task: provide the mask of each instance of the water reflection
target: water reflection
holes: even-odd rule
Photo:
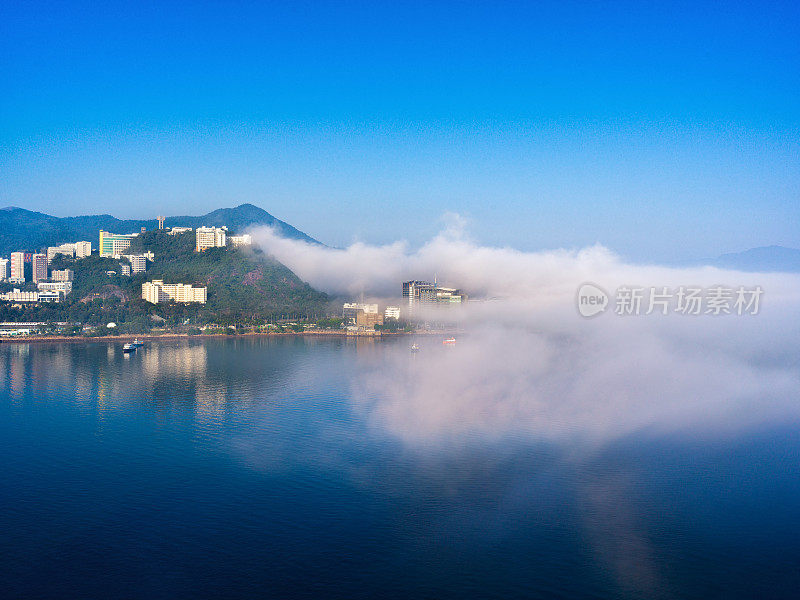
[[[323,389],[335,389],[342,394],[335,405],[316,406],[327,416],[317,424],[332,428],[346,421],[348,429],[363,427],[359,434],[383,439],[388,435],[406,444],[424,447],[508,439],[544,440],[569,447],[588,441],[597,446],[640,431],[692,431],[699,435],[705,428],[724,428],[730,433],[776,421],[793,422],[800,418],[800,410],[794,400],[800,381],[796,365],[762,365],[736,356],[679,354],[663,348],[643,361],[638,358],[653,342],[605,348],[616,355],[613,370],[595,367],[589,358],[597,354],[596,340],[554,339],[534,334],[518,335],[513,346],[497,342],[502,333],[464,336],[455,348],[444,348],[436,337],[420,339],[421,353],[409,353],[407,340],[293,338],[154,342],[132,354],[123,354],[120,344],[3,344],[0,350],[4,387],[13,400],[68,402],[94,410],[98,414],[126,406],[137,406],[164,415],[191,414],[198,425],[219,426],[228,418],[256,420],[273,416],[277,408],[291,415],[292,403],[305,402]]]
[[[280,348],[268,340],[257,340],[230,344],[188,341],[151,343],[131,354],[122,353],[120,343],[59,344],[3,344],[0,350],[0,364],[5,375],[3,386],[11,397],[40,403],[64,402],[92,409],[100,418],[108,410],[118,410],[132,405],[167,414],[190,410],[200,424],[221,423],[230,410],[243,414],[277,389],[291,385],[296,354],[290,346]]]
[[[162,376],[174,376],[183,378],[190,377],[204,377],[207,371],[208,361],[208,351],[205,344],[190,344],[184,343],[178,344],[156,343],[140,350],[141,367],[143,372],[152,379],[156,379]]]
[[[252,597],[252,590],[281,589],[287,597],[309,580],[329,582],[346,597],[378,597],[389,588],[402,597],[686,597],[700,577],[717,597],[760,596],[743,577],[766,551],[759,538],[774,548],[771,582],[787,583],[784,565],[797,563],[798,482],[792,477],[798,444],[795,433],[767,432],[725,463],[745,434],[706,450],[696,438],[674,439],[646,429],[603,444],[582,447],[566,437],[543,436],[530,423],[555,425],[573,414],[575,405],[549,407],[538,394],[531,399],[536,420],[471,403],[494,392],[492,388],[472,388],[491,361],[466,337],[447,350],[433,337],[419,340],[423,352],[410,354],[408,340],[282,339],[192,340],[152,343],[129,356],[106,344],[0,344],[3,375],[0,430],[8,444],[4,493],[15,510],[12,566],[18,573],[51,557],[79,555],[79,566],[94,548],[109,548],[80,581],[93,583],[129,570],[153,572],[152,556],[170,556],[196,582],[216,572],[237,570],[249,593],[217,595]],[[543,384],[564,353],[540,340],[515,345],[526,360],[505,352],[503,378],[513,385]],[[591,415],[575,420],[579,425],[620,404],[584,405]],[[371,384],[388,379],[398,381],[406,399]],[[715,562],[721,542],[727,545],[725,560]],[[484,428],[500,423],[497,436],[486,436]],[[328,564],[325,557],[344,555],[349,559]],[[450,393],[430,396],[427,385]],[[509,378],[527,364],[526,377]],[[752,511],[763,500],[771,510]]]
[[[693,342],[689,331],[653,334],[649,329],[637,330],[638,334],[599,330],[580,336],[559,336],[494,328],[463,335],[454,348],[443,347],[439,338],[422,338],[420,353],[411,356],[406,347],[385,348],[382,352],[359,353],[359,377],[353,377],[351,393],[355,409],[376,426],[410,445],[461,443],[465,439],[483,440],[519,436],[565,445],[602,445],[641,431],[689,431],[696,435],[726,435],[770,424],[800,421],[800,406],[796,400],[800,384],[800,368],[791,361],[765,362],[762,354],[754,358],[753,346],[732,347],[723,336],[700,347]],[[800,352],[795,338],[792,353]],[[771,341],[761,341],[766,350]]]
[[[577,505],[586,539],[598,561],[614,578],[616,583],[626,596],[652,599],[676,597],[669,590],[666,574],[662,572],[663,558],[659,557],[649,538],[647,513],[634,504],[635,492],[635,482],[630,472],[618,471],[603,473],[588,471],[578,480],[582,482],[577,488]]]

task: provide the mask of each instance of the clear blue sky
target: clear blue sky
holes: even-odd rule
[[[122,217],[199,213],[250,201],[328,243],[339,245],[358,239],[377,243],[402,238],[418,244],[437,230],[441,213],[455,211],[467,216],[477,241],[526,249],[602,243],[634,259],[676,261],[775,243],[800,248],[800,2],[573,3],[285,3],[146,3],[29,3],[4,1],[0,9],[0,203],[61,215],[107,212]]]

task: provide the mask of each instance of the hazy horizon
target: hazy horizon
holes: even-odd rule
[[[673,267],[710,264],[722,257],[746,253],[751,250],[777,248],[788,250],[797,250],[799,249],[775,244],[769,244],[752,248],[740,248],[714,256],[686,256],[669,260],[656,261],[637,255],[624,255],[608,245],[598,242],[591,246],[604,249],[612,254],[633,264],[660,264]],[[459,227],[463,230],[469,229],[473,223],[457,213],[445,213],[438,218],[436,223],[440,228],[439,232],[433,234],[432,238],[420,241],[418,245],[410,244],[408,240],[403,238],[396,238],[384,244],[375,244],[374,246],[401,248],[405,250],[418,250],[423,248],[443,230],[448,228],[454,219],[459,222]],[[532,252],[563,251],[575,253],[587,247],[568,246],[538,247],[530,245],[524,250],[507,243],[502,243],[492,247],[499,249],[507,249]],[[335,246],[318,239],[313,231],[299,230],[332,249],[346,251],[355,247],[371,246],[358,238],[344,246]],[[72,217],[109,215],[120,220],[132,220],[137,221],[146,220],[155,221],[155,216],[132,217],[128,219],[112,213],[94,213],[77,215],[51,215],[59,218]],[[204,216],[200,214],[188,214],[184,215],[165,215],[168,219],[182,216],[191,217]],[[294,227],[292,223],[286,221],[263,207],[259,207],[278,219]],[[22,207],[10,205],[0,208],[0,210],[22,209],[29,210]],[[222,206],[213,210],[238,208],[238,206]],[[765,272],[779,272],[781,269],[769,268]],[[476,236],[470,233],[470,240],[477,240]],[[758,269],[747,268],[746,271],[753,271]],[[255,229],[262,230],[261,226]],[[794,272],[793,268],[788,272]]]

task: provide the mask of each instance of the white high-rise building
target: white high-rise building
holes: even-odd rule
[[[24,272],[24,252],[11,252],[10,273],[10,280],[21,283],[25,281]]]
[[[205,303],[207,299],[207,287],[194,287],[189,284],[166,284],[161,280],[153,280],[142,285],[142,297],[144,300],[154,304],[171,300],[186,303],[190,302]]]
[[[130,263],[132,274],[142,273],[146,271],[147,255],[124,255],[124,258],[128,259]]]
[[[5,280],[9,278],[9,259],[0,258],[0,280]]]
[[[196,251],[200,252],[208,248],[217,247],[226,247],[226,228],[206,227],[200,227],[196,229]]]
[[[87,241],[79,241],[74,244],[75,248],[75,258],[83,258],[91,256],[92,250],[91,242]]]
[[[393,319],[400,320],[400,308],[396,306],[387,306],[384,313],[384,317],[387,319]]]
[[[67,243],[47,248],[47,258],[48,264],[59,254],[80,259],[91,255],[91,243],[87,241],[81,241],[73,243]]]

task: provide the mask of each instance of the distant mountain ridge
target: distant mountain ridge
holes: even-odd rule
[[[800,272],[800,250],[775,245],[754,248],[738,253],[730,253],[722,255],[712,263],[716,266],[727,269],[732,269],[749,272],[785,272],[796,273]]]
[[[17,207],[0,208],[0,255],[6,255],[14,251],[31,251],[68,242],[88,240],[97,248],[99,229],[117,233],[137,233],[143,227],[150,229],[157,229],[157,220],[122,220],[107,214],[70,217],[58,217]],[[261,225],[273,226],[283,237],[319,244],[318,241],[255,205],[246,203],[233,208],[221,208],[201,216],[178,216],[166,217],[165,227],[183,226],[195,228],[201,226],[226,226],[239,233],[250,227]]]

